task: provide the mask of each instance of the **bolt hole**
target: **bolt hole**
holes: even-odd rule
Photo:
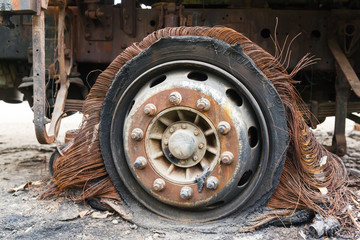
[[[156,25],[156,21],[154,20],[152,20],[149,22],[150,26],[154,27]]]
[[[257,145],[258,141],[258,135],[257,128],[252,126],[252,127],[249,128],[248,133],[248,139],[250,147],[253,148]]]
[[[355,30],[355,29],[354,25],[350,25],[352,24],[348,25],[345,27],[345,32],[348,36],[352,36],[354,34]]]
[[[206,208],[208,209],[212,209],[217,208],[224,204],[224,201],[219,201],[217,202],[207,206]]]
[[[249,182],[251,175],[252,177],[252,170],[249,170],[245,172],[238,183],[238,187],[241,188],[239,187],[243,187]]]
[[[187,77],[190,79],[198,81],[205,81],[209,78],[208,77],[206,74],[199,72],[193,72],[189,73]]]
[[[242,98],[241,97],[236,91],[232,89],[228,89],[227,91],[226,89],[226,95],[229,99],[230,100],[235,104],[238,106],[242,106],[243,102]]]
[[[321,36],[321,32],[318,30],[313,30],[311,33],[311,37],[316,38],[320,38]]]
[[[151,82],[150,87],[151,88],[161,83],[166,80],[166,76],[164,75],[161,76],[157,78]]]
[[[261,32],[261,36],[266,39],[267,38],[269,38],[271,33],[269,29],[265,28],[266,29],[262,29]]]

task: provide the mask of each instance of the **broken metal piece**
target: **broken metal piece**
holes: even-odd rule
[[[335,218],[317,218],[319,219],[315,219],[313,224],[310,225],[309,230],[310,234],[317,238],[319,238],[323,236],[331,237],[335,236],[336,232],[340,229],[340,222]]]

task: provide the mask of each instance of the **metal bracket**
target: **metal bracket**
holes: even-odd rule
[[[39,142],[43,144],[48,144],[53,142],[55,138],[47,134],[46,125],[48,120],[45,116],[46,97],[45,92],[46,85],[45,84],[45,22],[44,11],[41,11],[39,15],[34,15],[33,18],[32,34],[33,44],[33,64],[33,73],[33,92],[34,102],[33,106],[34,116],[34,121],[36,136]]]
[[[355,72],[353,68],[345,55],[341,49],[337,41],[333,38],[330,38],[328,44],[330,49],[336,61],[339,66],[341,71],[345,78],[347,80],[355,94],[360,98],[360,81]]]
[[[335,39],[331,38],[328,43],[330,49],[335,59],[336,63],[336,70],[337,76],[335,89],[336,91],[336,102],[335,125],[334,134],[330,150],[340,156],[344,156],[347,151],[347,147],[345,133],[345,120],[348,114],[348,109],[347,105],[350,94],[350,86],[355,94],[360,98],[360,82],[356,74],[344,53]]]
[[[68,90],[68,85],[66,70],[65,66],[64,45],[65,14],[66,4],[62,4],[59,9],[58,38],[58,54],[59,68],[60,88],[57,94],[55,104],[50,123],[49,131],[46,130],[46,124],[50,121],[45,117],[46,99],[45,91],[46,87],[45,80],[45,24],[44,11],[42,10],[39,15],[33,16],[32,39],[33,37],[33,76],[34,86],[33,90],[34,102],[33,108],[34,112],[34,120],[36,136],[39,142],[39,143],[46,144],[52,143],[56,139],[57,133],[56,126],[60,123],[60,119],[63,113]]]

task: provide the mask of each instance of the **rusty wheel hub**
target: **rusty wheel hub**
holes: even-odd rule
[[[259,156],[261,145],[257,134],[258,123],[247,100],[239,95],[229,96],[231,85],[226,80],[217,74],[199,72],[188,67],[181,69],[172,69],[154,78],[135,95],[133,105],[124,123],[124,148],[126,152],[126,160],[134,178],[149,195],[168,205],[184,208],[210,208],[231,200],[248,184],[252,173],[257,169],[259,159],[250,159],[250,155]],[[251,127],[255,129],[254,133],[248,134]],[[253,138],[254,143],[249,144],[249,138]],[[237,106],[240,100],[242,107]]]

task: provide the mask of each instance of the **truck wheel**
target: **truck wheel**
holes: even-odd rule
[[[100,116],[100,126],[99,131],[101,151],[107,170],[115,186],[125,203],[132,204],[140,203],[148,209],[166,218],[190,222],[199,222],[216,220],[237,211],[244,211],[265,205],[279,182],[288,144],[288,133],[284,107],[280,98],[270,81],[243,52],[239,45],[232,46],[222,41],[205,37],[186,36],[162,38],[123,66],[116,76],[106,96]]]

